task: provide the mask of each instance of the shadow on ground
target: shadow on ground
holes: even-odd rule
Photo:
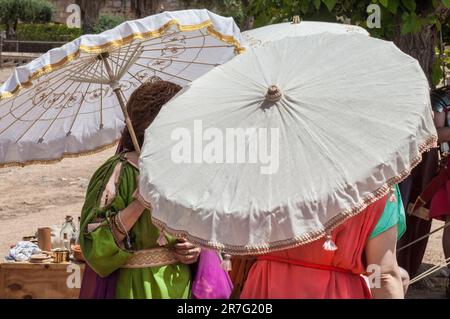
[[[407,293],[406,298],[409,299],[446,299],[445,291],[448,278],[448,275],[445,270],[440,270],[429,276],[411,285]],[[420,274],[434,266],[433,264],[423,263],[419,269],[418,274]]]

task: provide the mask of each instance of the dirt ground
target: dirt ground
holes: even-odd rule
[[[76,221],[80,213],[89,179],[98,167],[108,158],[115,153],[113,148],[94,155],[65,159],[56,164],[46,165],[33,165],[25,167],[13,167],[0,169],[0,258],[5,255],[10,246],[20,240],[24,236],[34,235],[38,227],[63,224],[65,215],[72,215]],[[443,273],[439,272],[428,280],[419,282],[411,287],[408,294],[408,298],[444,298],[444,281]],[[431,237],[425,256],[423,268],[426,269],[438,263],[444,259],[441,246],[442,233],[440,232]],[[12,69],[0,69],[0,84],[4,80]],[[443,224],[439,222],[433,223],[434,228]]]
[[[65,159],[59,163],[47,165],[33,165],[25,167],[13,167],[0,169],[0,217],[0,252],[5,253],[9,246],[19,240],[24,236],[34,235],[38,227],[57,225],[61,225],[66,215],[73,215],[75,222],[80,214],[89,180],[91,176],[100,165],[109,157],[114,154],[115,148],[89,156]]]
[[[96,169],[108,158],[114,154],[114,148],[89,156],[64,159],[60,163],[49,165],[33,165],[21,168],[13,167],[0,169],[0,220],[0,256],[4,256],[10,246],[25,236],[33,235],[38,227],[63,224],[65,215],[79,216],[89,179]],[[426,282],[420,282],[412,286],[408,294],[408,298],[444,298],[444,276],[439,272]],[[431,267],[444,259],[441,246],[441,231],[431,237],[424,259],[424,269]],[[435,222],[433,227],[441,226],[442,222]]]

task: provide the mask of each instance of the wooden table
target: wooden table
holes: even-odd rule
[[[81,281],[84,269],[84,263],[71,262],[61,263],[50,263],[40,264],[25,262],[16,262],[12,263],[0,263],[0,298],[7,299],[76,299],[79,295]]]

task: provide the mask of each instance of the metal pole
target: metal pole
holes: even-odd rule
[[[121,89],[115,81],[114,75],[112,69],[108,60],[107,59],[107,54],[101,54],[100,57],[104,64],[109,77],[112,81],[111,86],[114,92],[115,93],[124,115],[126,124],[129,132],[136,152],[140,155],[140,147],[131,121],[129,115],[127,111],[125,102],[123,98],[123,94]]]

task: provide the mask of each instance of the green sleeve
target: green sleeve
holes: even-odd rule
[[[84,234],[85,238],[85,244],[83,248],[83,253],[87,262],[95,271],[100,277],[106,277],[122,266],[128,259],[132,253],[122,249],[117,244],[110,228],[108,221],[104,221],[101,226],[97,228],[92,232],[88,234]]]
[[[388,198],[385,208],[381,216],[370,237],[372,239],[380,234],[393,227],[397,225],[398,235],[399,240],[406,230],[406,222],[404,206],[403,205],[400,190],[397,184],[394,189],[396,200],[392,201]]]
[[[80,244],[86,261],[95,272],[102,277],[105,277],[121,267],[128,259],[133,254],[123,249],[117,244],[110,226],[110,217],[114,215],[128,205],[128,198],[124,198],[124,190],[127,190],[128,186],[122,172],[121,171],[120,182],[116,196],[112,203],[108,206],[100,209],[100,199],[106,184],[109,180],[115,167],[120,161],[117,157],[107,162],[94,174],[88,187],[85,203],[82,210],[81,221]],[[94,223],[95,225],[94,229],[89,229]]]

